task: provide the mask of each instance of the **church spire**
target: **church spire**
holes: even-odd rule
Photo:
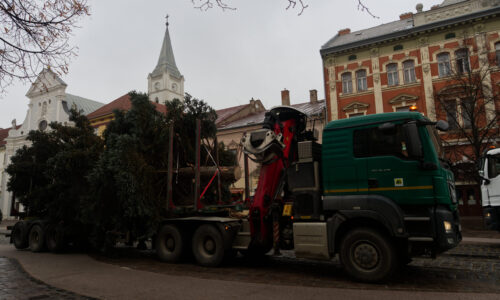
[[[169,16],[167,14],[166,19],[166,29],[158,62],[155,68],[152,73],[153,76],[159,75],[167,69],[171,75],[178,77],[182,76],[176,65],[174,56],[171,42],[169,32],[169,24],[168,20]]]

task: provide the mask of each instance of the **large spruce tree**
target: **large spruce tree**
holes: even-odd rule
[[[83,198],[90,198],[89,191],[89,183],[87,175],[97,161],[103,148],[102,140],[95,134],[86,117],[72,109],[70,117],[70,127],[54,122],[50,124],[50,129],[46,131],[31,131],[27,138],[31,142],[31,146],[25,146],[18,150],[11,159],[11,163],[6,170],[10,177],[8,184],[8,188],[25,207],[27,215],[43,218],[56,222],[63,222],[70,223],[79,222],[81,217],[81,203]]]

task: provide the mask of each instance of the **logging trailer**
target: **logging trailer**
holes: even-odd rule
[[[184,252],[192,252],[198,264],[215,267],[221,264],[225,256],[239,251],[249,256],[258,257],[272,251],[293,250],[296,257],[328,261],[338,254],[345,270],[356,280],[372,282],[386,279],[401,265],[407,263],[415,256],[433,257],[458,245],[461,235],[453,175],[447,164],[443,162],[443,149],[436,129],[446,130],[448,126],[444,121],[432,122],[418,112],[401,112],[378,114],[334,121],[324,127],[322,144],[317,143],[314,130],[306,130],[307,114],[291,107],[279,106],[266,113],[262,129],[244,134],[241,140],[245,155],[261,165],[257,188],[246,213],[235,213],[222,206],[203,206],[200,182],[200,132],[198,123],[196,152],[194,204],[190,210],[179,210],[172,199],[173,155],[168,156],[167,185],[167,216],[157,231],[153,244],[160,260],[172,263],[179,262]],[[51,228],[39,222],[25,222],[14,227],[12,241],[19,248],[29,247],[36,251],[43,242],[44,228]],[[45,238],[48,245],[59,239],[52,233]],[[173,143],[171,139],[168,153],[172,153]]]

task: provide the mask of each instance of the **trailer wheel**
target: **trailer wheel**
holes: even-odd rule
[[[172,225],[163,225],[160,230],[155,240],[155,246],[156,252],[160,260],[166,262],[174,263],[179,261],[182,255],[184,245],[181,233],[176,226]]]
[[[32,252],[40,252],[44,250],[45,242],[45,233],[43,229],[40,225],[36,224],[31,229],[29,235],[29,247]]]
[[[196,259],[199,264],[204,266],[213,267],[220,265],[224,258],[224,247],[223,238],[221,234],[217,228],[211,225],[206,224],[200,226],[195,232],[193,236],[192,243],[192,250],[194,255]]]
[[[12,240],[14,245],[16,249],[24,249],[28,247],[29,245],[28,239],[28,235],[25,231],[25,224],[22,222],[17,222],[14,227],[12,231]]]
[[[55,253],[60,252],[64,249],[64,234],[60,227],[56,225],[50,225],[47,229],[45,234],[46,238],[45,242],[46,242],[47,249],[51,252]]]
[[[375,230],[367,228],[359,228],[349,231],[343,239],[341,245],[340,254],[340,258],[346,272],[356,280],[368,282],[375,282],[382,281],[391,276],[396,269],[398,264],[398,257],[393,245],[386,236]]]

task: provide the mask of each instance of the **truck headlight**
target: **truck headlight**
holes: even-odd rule
[[[443,221],[444,228],[446,233],[452,233],[453,231],[452,224],[448,221]]]

